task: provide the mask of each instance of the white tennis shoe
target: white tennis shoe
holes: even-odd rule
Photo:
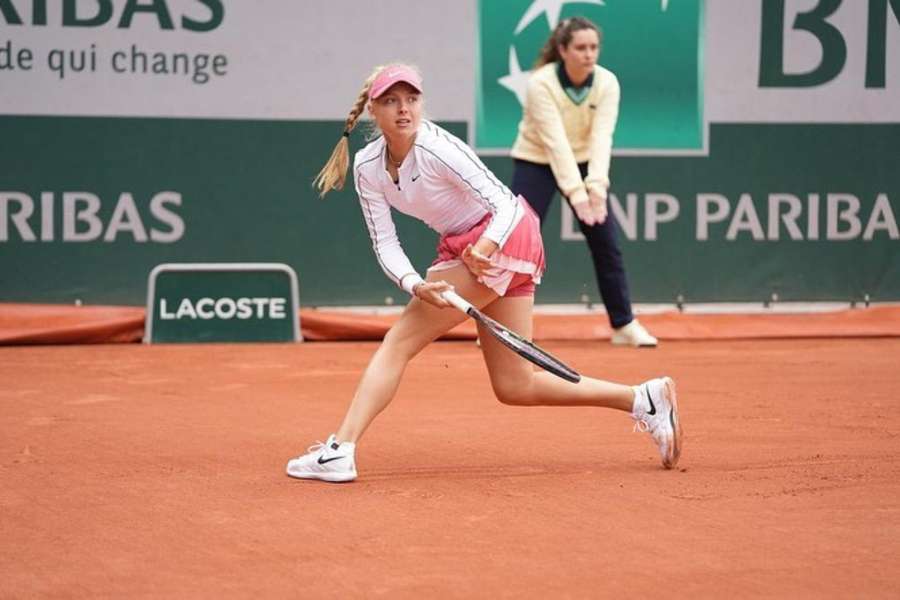
[[[612,345],[623,345],[637,347],[656,347],[659,341],[653,336],[642,326],[636,318],[629,323],[622,327],[614,329],[611,338]]]
[[[676,466],[682,450],[682,431],[678,414],[676,389],[674,381],[668,377],[650,380],[634,387],[635,399],[631,415],[636,421],[635,429],[649,433],[658,447],[664,468],[671,469]]]
[[[302,479],[315,479],[330,482],[345,482],[354,480],[357,476],[355,461],[355,444],[348,442],[337,442],[333,433],[325,443],[319,442],[308,448],[307,453],[289,461],[286,467],[286,472],[289,476]]]

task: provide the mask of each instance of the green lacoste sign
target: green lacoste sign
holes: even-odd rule
[[[148,284],[148,301],[144,342],[285,342],[300,341],[297,280],[294,271],[288,265],[268,263],[186,263],[158,265],[151,273]]]
[[[599,62],[618,76],[622,91],[619,119],[614,141],[615,148],[643,154],[701,151],[704,147],[702,50],[703,28],[703,0],[479,0],[479,69],[476,85],[476,144],[479,149],[509,149],[515,139],[529,72],[543,44],[559,20],[578,15],[591,19],[603,29],[604,35]]]

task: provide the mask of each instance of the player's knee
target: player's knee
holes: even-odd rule
[[[393,354],[408,361],[412,359],[422,348],[424,344],[413,336],[408,335],[393,328],[391,328],[386,334],[381,345]]]
[[[531,387],[528,382],[511,379],[505,379],[501,381],[492,381],[492,386],[497,400],[503,404],[514,406],[526,406],[535,404],[535,400],[534,396],[531,392]]]

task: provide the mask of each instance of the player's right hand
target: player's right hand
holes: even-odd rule
[[[440,281],[424,281],[416,285],[413,289],[413,293],[415,297],[422,301],[427,302],[439,308],[444,308],[452,305],[444,299],[441,294],[445,291],[454,289],[452,285],[442,280]]]

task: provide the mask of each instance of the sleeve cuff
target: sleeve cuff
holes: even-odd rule
[[[486,230],[480,235],[494,243],[498,245],[498,250],[502,248],[501,239],[493,232]]]
[[[607,186],[601,184],[597,182],[590,182],[585,184],[589,191],[594,193],[603,198],[606,198],[608,193]]]
[[[413,295],[413,288],[419,283],[425,280],[417,273],[407,273],[401,280],[401,288],[405,290],[408,294]]]

